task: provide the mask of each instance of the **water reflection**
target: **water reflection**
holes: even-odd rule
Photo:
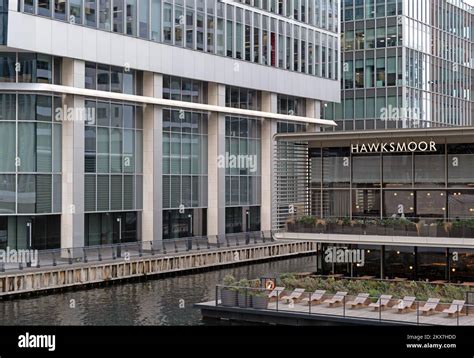
[[[0,302],[0,322],[4,325],[198,325],[202,324],[200,312],[193,308],[193,304],[214,299],[215,293],[215,285],[220,282],[226,274],[232,274],[237,278],[257,278],[261,276],[273,276],[283,272],[299,272],[314,271],[316,263],[315,257],[304,257],[233,268],[185,276],[174,277],[137,283],[119,284],[113,286],[85,291],[71,292],[28,299]]]

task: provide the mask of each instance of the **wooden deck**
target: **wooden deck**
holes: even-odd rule
[[[277,302],[271,302],[266,310],[260,310],[251,308],[225,307],[221,305],[216,306],[215,301],[211,301],[194,305],[201,310],[204,316],[208,315],[213,318],[228,319],[233,319],[252,322],[297,325],[303,325],[310,324],[314,321],[327,322],[333,322],[337,324],[390,325],[422,325],[445,326],[474,326],[474,307],[471,308],[472,313],[468,315],[464,313],[460,314],[459,317],[448,318],[447,314],[440,312],[436,312],[429,316],[418,315],[416,310],[412,310],[406,313],[398,313],[394,308],[388,308],[382,311],[371,309],[367,307],[353,309],[348,306],[344,310],[343,306],[331,308],[326,304],[312,305],[310,310],[308,305],[300,303],[286,304],[281,301]],[[280,320],[283,316],[286,320]]]

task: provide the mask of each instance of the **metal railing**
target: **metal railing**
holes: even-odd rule
[[[433,304],[420,300],[407,300],[392,297],[385,299],[380,296],[370,296],[359,298],[355,295],[344,295],[335,300],[336,294],[327,293],[317,298],[313,292],[306,292],[292,295],[295,290],[268,290],[263,288],[247,287],[241,287],[237,285],[216,285],[215,296],[215,302],[216,306],[239,308],[270,311],[301,315],[318,316],[318,319],[324,319],[325,316],[344,320],[360,320],[371,322],[416,325],[448,325],[461,326],[474,325],[474,305],[467,303],[455,303],[441,302]]]
[[[158,242],[144,241],[83,247],[43,250],[37,251],[37,255],[28,255],[26,259],[15,262],[6,262],[0,261],[0,274],[8,271],[12,271],[69,265],[84,263],[91,263],[112,260],[128,260],[141,257],[152,256],[180,254],[188,252],[210,251],[221,249],[265,244],[273,241],[273,232],[260,232],[254,232],[233,234],[220,237],[212,236],[183,238],[164,240]]]

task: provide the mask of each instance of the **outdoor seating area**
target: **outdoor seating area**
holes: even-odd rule
[[[434,325],[474,325],[474,305],[468,305],[465,300],[453,300],[449,302],[444,302],[439,298],[434,297],[423,300],[418,300],[413,296],[406,296],[402,298],[397,298],[392,295],[380,295],[374,298],[367,292],[351,295],[345,291],[340,291],[333,293],[318,289],[312,292],[308,292],[301,288],[287,289],[281,286],[270,290],[255,287],[241,288],[236,292],[237,298],[235,306],[242,308],[263,309],[270,311],[326,316],[338,316],[344,318],[354,318],[366,320],[373,320],[411,324]],[[227,294],[226,287],[218,287],[221,291],[222,300],[217,302],[224,306],[232,306],[223,301]],[[244,305],[239,303],[244,301],[242,297],[249,297],[251,301]],[[258,296],[258,305],[255,304]]]

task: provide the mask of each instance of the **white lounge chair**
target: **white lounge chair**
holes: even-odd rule
[[[363,307],[368,299],[370,295],[371,294],[365,293],[360,293],[362,294],[358,294],[358,295],[354,300],[354,301],[347,302],[347,305],[354,309],[356,308]]]
[[[430,298],[423,307],[420,308],[420,312],[421,311],[423,315],[429,315],[435,312],[437,307],[438,307],[440,300],[441,299],[434,298]]]
[[[447,313],[448,315],[448,317],[454,317],[462,311],[466,302],[462,300],[453,300],[453,301],[451,305],[448,309],[443,310],[443,313]]]
[[[285,288],[286,287],[276,287],[269,293],[268,298],[271,299],[278,299],[283,292],[284,292]]]
[[[328,303],[329,308],[330,307],[334,307],[337,306],[341,304],[345,297],[349,293],[345,292],[341,292],[343,291],[339,292],[338,292],[330,299],[325,300],[324,303]]]
[[[391,295],[381,295],[377,302],[376,303],[372,303],[368,306],[371,308],[374,308],[374,310],[383,310],[388,307],[388,305],[390,302],[393,296]]]
[[[289,304],[290,302],[294,302],[301,298],[301,297],[305,291],[304,289],[297,288],[289,295],[282,296],[281,299],[282,300]]]
[[[402,301],[401,299],[398,304],[394,307],[397,309],[398,313],[404,313],[410,310],[415,302],[416,301],[416,297],[409,296],[405,296]]]
[[[326,292],[326,290],[317,290],[308,297],[302,299],[302,302],[304,302],[308,304],[308,306],[311,301],[311,304],[316,303],[316,304],[320,304]]]

